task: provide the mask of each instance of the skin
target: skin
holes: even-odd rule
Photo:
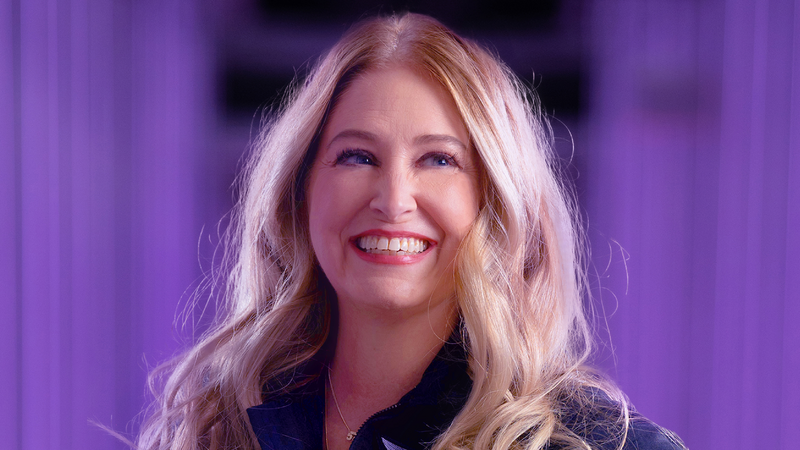
[[[398,66],[368,72],[355,79],[340,98],[325,125],[309,181],[309,225],[313,249],[321,267],[337,293],[339,309],[338,337],[330,374],[340,408],[350,428],[355,430],[372,414],[397,402],[407,392],[414,387],[452,330],[457,314],[454,296],[454,256],[477,215],[479,206],[478,156],[469,143],[469,135],[450,95],[437,82],[412,70]],[[424,239],[429,244],[425,252],[401,255],[392,252],[368,253],[359,248],[359,237],[367,235]],[[348,448],[345,428],[328,390],[326,401],[326,425],[329,449]]]

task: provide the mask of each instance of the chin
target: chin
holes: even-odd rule
[[[384,313],[412,314],[416,312],[427,310],[429,302],[427,299],[418,298],[414,296],[398,295],[398,292],[386,292],[384,293],[373,293],[368,300],[358,302],[355,306],[365,309],[369,309]]]
[[[374,314],[382,319],[394,321],[421,315],[426,315],[449,301],[444,299],[431,298],[430,296],[420,297],[418,292],[401,292],[395,291],[373,292],[369,297],[361,297],[369,300],[350,300],[351,305],[356,309],[362,312]],[[449,302],[455,304],[452,298]]]

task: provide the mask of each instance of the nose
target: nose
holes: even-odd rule
[[[416,194],[417,187],[412,175],[404,171],[393,168],[388,168],[381,173],[379,178],[376,182],[374,195],[370,203],[370,207],[374,210],[380,213],[383,219],[389,222],[396,222],[401,221],[408,215],[417,209]]]

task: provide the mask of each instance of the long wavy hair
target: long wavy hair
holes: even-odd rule
[[[549,129],[532,95],[495,56],[429,17],[413,14],[370,19],[354,27],[318,62],[305,80],[292,86],[281,109],[263,128],[243,177],[242,197],[235,209],[226,250],[224,302],[214,327],[184,354],[156,369],[150,379],[157,399],[136,443],[141,449],[258,449],[258,444],[249,425],[246,409],[263,402],[271,393],[263,390],[310,360],[324,345],[332,326],[331,311],[335,296],[315,260],[309,237],[304,190],[323,124],[338,97],[360,73],[400,63],[432,76],[452,95],[483,167],[480,213],[456,256],[456,295],[473,387],[465,407],[434,444],[434,449],[540,449],[550,442],[569,448],[592,448],[599,445],[566,424],[578,415],[604,429],[622,447],[629,420],[627,403],[621,393],[586,366],[592,339],[582,301],[584,291],[583,244],[573,201],[557,176]],[[596,414],[598,393],[612,406],[607,414]]]

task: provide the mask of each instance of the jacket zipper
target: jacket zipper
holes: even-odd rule
[[[353,440],[356,439],[360,431],[364,426],[364,425],[377,416],[384,413],[394,409],[400,406],[402,404],[399,402],[395,404],[381,410],[373,414],[366,419],[359,427],[356,431],[355,436],[354,434]]]

